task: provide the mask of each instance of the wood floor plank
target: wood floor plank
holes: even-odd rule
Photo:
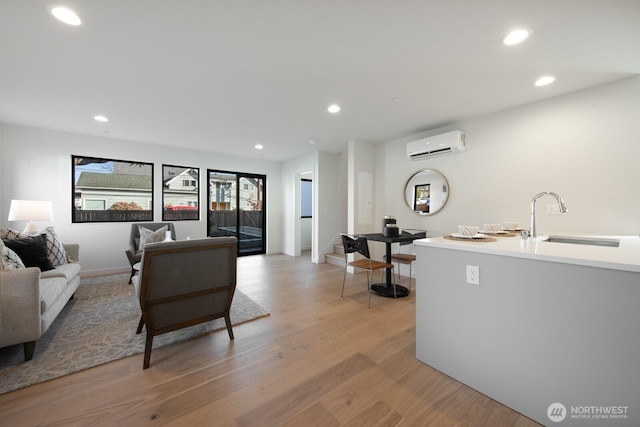
[[[344,298],[340,297],[344,269],[328,264],[312,264],[307,256],[294,258],[281,254],[243,257],[238,260],[238,288],[271,313],[268,317],[234,327],[235,340],[230,342],[226,333],[216,333],[152,351],[151,368],[143,371],[141,354],[0,396],[0,426],[213,426],[365,426],[538,426],[533,421],[422,363],[415,359],[415,292],[398,300],[373,296],[369,310],[365,275],[347,275]]]
[[[277,396],[263,405],[237,418],[238,426],[270,426],[279,425],[298,414],[318,400],[328,392],[340,384],[364,370],[369,369],[376,365],[362,354],[357,353],[320,374],[311,378],[291,389],[284,396]]]
[[[296,427],[303,426],[326,427],[336,427],[341,425],[337,419],[320,403],[316,401],[316,403],[295,416],[286,421],[281,424],[282,427]]]
[[[383,375],[377,368],[371,369],[361,373],[344,382],[328,393],[322,398],[322,402],[341,423],[356,422],[355,420],[360,419],[371,410],[372,403],[377,402],[383,406],[390,408],[388,401],[394,397],[393,394],[397,393],[397,388],[393,381]]]
[[[352,419],[345,423],[344,426],[353,427],[392,427],[398,425],[402,420],[401,416],[382,401],[378,401]]]

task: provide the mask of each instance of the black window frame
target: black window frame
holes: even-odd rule
[[[201,198],[200,191],[200,168],[188,166],[183,166],[166,164],[162,164],[162,221],[200,221],[200,202]],[[191,177],[195,183],[196,205],[195,204],[196,209],[176,210],[166,209],[166,187],[167,180],[178,178],[179,174],[175,173],[175,169],[183,169],[196,172],[196,177]],[[168,168],[167,172],[165,174],[165,168]],[[189,185],[190,189],[194,185]],[[190,205],[184,205],[189,207],[193,207]],[[178,179],[185,180],[185,178],[180,178]]]
[[[134,222],[147,221],[153,221],[154,215],[154,164],[149,162],[89,156],[71,155],[71,215],[72,223]],[[136,188],[132,185],[146,185],[145,180],[141,179],[131,183],[132,187],[121,187],[122,191],[128,189],[131,194],[136,192],[149,194],[147,201],[146,196],[140,196],[139,202],[144,198],[147,205],[147,209],[140,205],[134,200],[130,202],[122,201],[111,203],[106,203],[104,207],[110,207],[103,210],[88,210],[83,208],[82,202],[84,198],[82,188],[96,188],[95,192],[104,192],[104,197],[118,198],[113,196],[113,189],[117,189],[117,181],[113,182],[114,186],[106,188],[104,179],[97,174],[112,175],[116,173],[120,174],[122,178],[127,175],[135,175],[148,176],[148,190],[144,191],[145,187]],[[87,165],[107,164],[111,162],[121,164],[120,168],[114,164],[111,173],[84,171],[76,169],[80,166]],[[149,167],[151,171],[147,174],[128,174],[113,171],[128,168],[132,166]],[[143,209],[109,209],[117,203],[131,203],[134,202]],[[86,176],[78,186],[79,182],[84,172],[91,174]],[[127,181],[121,178],[120,182]],[[123,191],[123,195],[129,194]],[[111,188],[110,192],[105,189]]]

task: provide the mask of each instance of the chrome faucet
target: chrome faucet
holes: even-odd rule
[[[552,196],[557,200],[559,207],[559,213],[567,213],[567,208],[562,198],[558,194],[551,192],[541,192],[533,197],[531,204],[531,213],[530,236],[533,237],[537,237],[536,218],[535,211],[535,207],[537,199],[543,196],[548,195]]]

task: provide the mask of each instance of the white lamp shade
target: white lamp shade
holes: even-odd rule
[[[53,220],[52,204],[51,201],[14,200],[11,201],[8,219],[10,221],[49,221]]]
[[[28,221],[28,222],[23,232],[24,234],[33,235],[37,234],[38,229],[34,221],[49,221],[53,220],[52,205],[51,201],[12,200],[11,202],[8,219],[10,221]]]

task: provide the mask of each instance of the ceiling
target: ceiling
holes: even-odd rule
[[[356,0],[70,0],[63,3],[75,10],[83,22],[75,28],[56,21],[48,11],[54,2],[33,0],[0,0],[0,122],[280,161],[315,151],[342,152],[349,140],[379,143],[419,133],[458,121],[640,74],[640,0],[426,0],[420,1]],[[509,48],[500,42],[507,32],[518,25],[534,30],[529,40]],[[535,87],[532,82],[545,73],[558,78],[549,86]],[[337,115],[326,111],[329,104],[338,103],[342,109]],[[94,121],[96,113],[109,117],[108,124]]]

